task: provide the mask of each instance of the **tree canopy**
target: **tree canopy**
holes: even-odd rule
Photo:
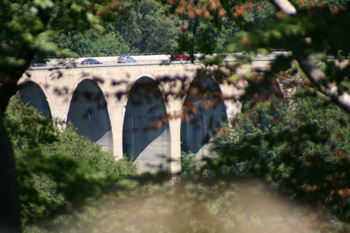
[[[1,208],[0,217],[0,227],[2,232],[21,232],[21,228],[19,210],[19,199],[16,177],[15,165],[12,147],[3,124],[3,114],[8,104],[10,99],[18,90],[17,82],[25,72],[33,60],[35,56],[45,56],[49,55],[60,56],[64,56],[75,55],[69,50],[58,47],[54,40],[57,34],[60,29],[82,31],[92,28],[98,31],[103,31],[104,28],[102,24],[103,20],[108,20],[113,18],[116,14],[116,1],[109,2],[105,1],[98,2],[86,1],[52,1],[48,0],[36,1],[9,1],[5,0],[0,2],[0,20],[1,24],[0,29],[1,38],[0,53],[0,107],[1,111],[0,118],[0,186],[2,191],[0,193],[0,204]]]

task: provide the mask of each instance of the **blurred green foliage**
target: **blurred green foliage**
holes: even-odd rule
[[[91,197],[98,197],[109,190],[125,190],[132,184],[132,180],[126,181],[126,177],[137,175],[136,170],[131,160],[125,159],[116,161],[111,152],[103,152],[98,144],[92,142],[88,139],[77,134],[72,125],[60,123],[53,124],[52,120],[39,114],[36,109],[23,105],[17,94],[11,101],[5,113],[6,117],[5,123],[14,146],[20,190],[20,197],[22,208],[22,224],[26,226],[44,220],[51,220],[69,212],[76,211]],[[44,228],[50,228],[48,223]]]
[[[231,122],[232,131],[215,139],[216,147],[212,158],[208,158],[206,164],[202,169],[202,174],[209,174],[217,179],[244,178],[257,178],[265,181],[275,189],[280,191],[290,198],[314,206],[324,213],[331,213],[348,223],[350,216],[349,208],[350,200],[350,175],[349,171],[350,163],[348,156],[350,152],[349,129],[350,116],[334,104],[325,102],[315,96],[308,96],[308,90],[304,88],[307,79],[298,71],[294,72],[294,78],[299,79],[298,83],[293,82],[293,77],[288,76],[291,86],[285,85],[284,91],[290,91],[294,94],[281,98],[279,87],[261,88],[259,92],[254,92],[246,97],[242,107],[242,113]],[[282,72],[275,76],[282,80],[286,73]]]
[[[185,178],[183,179],[190,178],[194,178],[191,176],[195,175],[199,165],[198,163],[197,165],[195,159],[196,155],[197,154],[191,153],[187,153],[183,151],[181,153],[181,178]],[[197,163],[199,162],[198,160]]]

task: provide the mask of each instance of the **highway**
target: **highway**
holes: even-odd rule
[[[127,66],[147,66],[165,64],[169,63],[170,59],[170,55],[147,55],[143,56],[131,56],[138,61],[135,63],[117,63],[118,56],[114,57],[91,57],[77,58],[57,59],[53,59],[47,60],[47,66],[41,67],[31,67],[29,68],[35,70],[42,69],[49,69],[62,68],[60,69],[69,68],[87,68],[104,67]],[[256,57],[255,62],[269,62],[275,59],[277,55],[285,54],[285,55],[289,54],[286,52],[274,52],[276,53],[265,55],[260,55]],[[87,58],[93,58],[103,63],[104,64],[99,64],[81,65],[81,61]],[[232,62],[236,61],[237,57],[244,56],[241,52],[237,54],[229,55],[225,58],[224,62]],[[180,65],[186,64],[190,64],[190,61],[172,61],[171,64]],[[195,63],[199,63],[198,59]]]

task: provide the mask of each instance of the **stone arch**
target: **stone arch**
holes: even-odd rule
[[[67,119],[68,121],[73,123],[73,124],[77,129],[78,134],[88,137],[91,141],[96,142],[101,146],[102,150],[106,151],[113,150],[113,142],[111,126],[109,114],[108,115],[107,103],[103,93],[101,89],[95,81],[86,79],[79,83],[74,92],[70,104]]]
[[[153,172],[158,170],[159,168],[168,169],[167,157],[170,157],[170,129],[168,121],[166,109],[162,95],[156,82],[151,78],[144,76],[137,80],[129,92],[129,97],[126,105],[123,129],[123,152],[127,157],[132,156],[139,172]]]
[[[189,88],[183,106],[181,126],[181,151],[188,153],[196,153],[200,157],[207,155],[207,151],[204,147],[209,142],[211,133],[215,133],[216,130],[220,129],[223,122],[227,122],[227,114],[221,91],[219,85],[211,77],[204,75],[200,75],[194,79]]]
[[[52,117],[51,110],[46,96],[44,92],[40,86],[37,83],[30,81],[20,85],[19,90],[20,97],[23,103],[23,104],[31,106],[37,109],[43,116]]]

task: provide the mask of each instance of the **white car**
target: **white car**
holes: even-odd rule
[[[136,61],[136,59],[132,58],[133,57],[122,55],[124,56],[120,56],[117,61],[119,63],[135,63]]]

